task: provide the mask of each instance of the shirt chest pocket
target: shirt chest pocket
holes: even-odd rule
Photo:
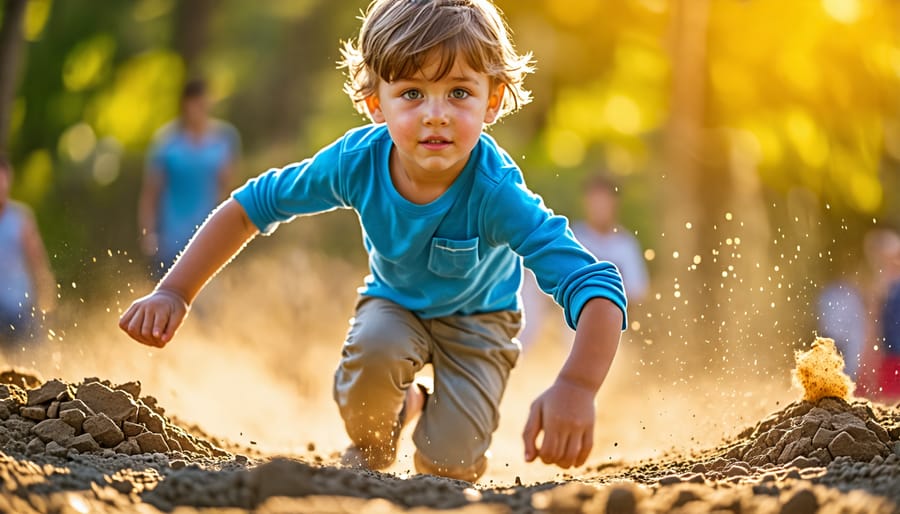
[[[478,237],[472,239],[462,240],[454,240],[443,238],[432,238],[428,267],[431,272],[444,277],[457,278],[464,278],[475,268],[479,261],[478,250]]]

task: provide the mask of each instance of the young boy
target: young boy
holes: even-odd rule
[[[213,213],[154,292],[136,301],[120,318],[120,327],[141,343],[161,348],[170,341],[202,286],[258,232],[271,233],[279,223],[301,215],[348,207],[358,212],[370,266],[335,376],[334,396],[352,442],[344,461],[374,469],[384,469],[394,461],[400,428],[421,413],[413,437],[417,449],[414,459],[417,470],[474,482],[488,466],[485,454],[498,423],[498,405],[520,349],[514,338],[520,327],[518,292],[524,264],[534,271],[542,288],[556,299],[577,334],[571,353],[554,383],[534,402],[523,434],[526,460],[541,459],[565,468],[584,463],[593,445],[594,398],[611,364],[625,320],[625,296],[620,275],[612,263],[598,262],[574,238],[565,218],[555,215],[525,186],[518,166],[482,129],[529,100],[521,81],[530,70],[529,57],[516,54],[499,13],[487,0],[375,0],[366,13],[357,43],[344,45],[344,65],[350,70],[346,91],[375,124],[355,129],[305,161],[266,172],[239,189]],[[434,367],[434,390],[430,395],[413,380],[427,362]]]
[[[35,322],[35,307],[47,312],[55,306],[55,282],[38,228],[30,209],[26,206],[9,198],[13,177],[13,165],[4,157],[0,155],[0,343],[0,347],[9,359],[15,361],[20,349],[12,346],[31,337]]]

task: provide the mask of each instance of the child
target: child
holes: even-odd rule
[[[182,89],[179,118],[160,129],[147,156],[147,170],[141,190],[138,208],[138,223],[141,234],[141,246],[144,253],[153,259],[152,275],[159,279],[209,213],[228,194],[227,186],[238,158],[240,142],[237,132],[230,124],[209,117],[209,102],[205,83],[200,80],[191,80]]]
[[[141,343],[161,348],[171,340],[201,287],[258,232],[271,233],[279,223],[300,215],[348,207],[358,212],[370,266],[335,376],[333,393],[352,443],[343,462],[381,470],[394,462],[400,429],[421,412],[413,437],[417,450],[413,458],[418,471],[473,481],[483,474],[488,464],[485,454],[498,423],[498,405],[520,349],[515,336],[521,326],[518,297],[523,263],[534,271],[542,288],[557,300],[577,333],[571,353],[554,383],[534,401],[523,435],[526,460],[540,459],[566,468],[584,463],[593,445],[594,398],[611,364],[625,320],[625,298],[621,277],[612,263],[598,262],[573,237],[565,218],[554,215],[526,188],[517,165],[482,129],[529,100],[521,81],[530,70],[530,56],[516,55],[501,17],[488,0],[374,0],[364,19],[357,44],[346,43],[343,53],[350,77],[345,90],[375,124],[352,130],[308,160],[266,172],[239,189],[213,213],[153,293],[136,301],[120,318],[120,327]],[[415,375],[428,362],[435,368],[433,394],[414,383]]]
[[[8,357],[15,358],[14,354],[19,351],[12,345],[31,337],[35,322],[35,307],[47,312],[55,306],[55,280],[49,267],[45,249],[32,213],[27,206],[9,199],[13,176],[13,168],[7,159],[0,155],[0,342]]]

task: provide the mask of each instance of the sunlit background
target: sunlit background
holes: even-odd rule
[[[640,239],[651,274],[651,298],[633,308],[624,349],[601,403],[627,398],[635,411],[600,438],[596,459],[632,458],[733,433],[734,426],[791,399],[788,374],[792,352],[815,336],[815,297],[825,283],[841,276],[863,284],[873,275],[863,267],[862,240],[873,227],[900,227],[900,3],[890,0],[496,0],[508,19],[518,48],[534,52],[538,71],[528,82],[536,101],[490,130],[519,162],[529,183],[557,211],[577,219],[582,215],[580,188],[583,177],[604,168],[622,183],[622,223]],[[146,149],[156,129],[176,115],[180,90],[186,77],[202,75],[210,82],[217,116],[232,122],[242,134],[241,181],[272,166],[299,160],[363,121],[341,90],[338,43],[354,36],[365,1],[293,0],[135,0],[27,0],[18,63],[0,81],[16,80],[13,96],[0,106],[8,139],[5,146],[17,169],[13,195],[34,208],[59,282],[61,304],[49,339],[64,350],[52,366],[75,377],[97,372],[139,374],[162,389],[196,369],[166,375],[153,363],[178,361],[178,353],[146,353],[113,332],[116,313],[150,286],[137,246],[136,203]],[[320,370],[332,369],[366,262],[353,215],[346,212],[302,220],[255,244],[235,265],[254,280],[230,270],[206,296],[207,306],[191,330],[200,348],[274,350],[274,357],[257,357],[272,383],[289,383],[292,394],[328,398],[329,377]],[[561,353],[567,334],[550,329],[541,351]],[[691,420],[693,428],[645,433],[658,420],[660,427]],[[159,395],[175,402],[191,393],[173,386]],[[553,374],[525,359],[527,373]],[[298,443],[287,432],[272,445]],[[286,354],[298,361],[285,367]]]

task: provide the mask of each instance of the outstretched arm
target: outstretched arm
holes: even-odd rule
[[[623,318],[622,310],[612,302],[603,298],[593,298],[586,303],[579,318],[572,350],[552,386],[533,402],[523,434],[526,461],[530,462],[539,456],[546,464],[556,464],[564,468],[583,465],[592,450],[595,414],[594,399],[609,370],[618,346]],[[536,445],[537,438],[542,431],[543,437],[540,447]]]
[[[163,347],[170,341],[186,316],[191,304],[204,285],[223,267],[259,232],[250,221],[243,207],[233,199],[228,199],[219,206],[201,227],[171,269],[152,293],[134,302],[119,320],[119,327],[137,341],[150,346]]]

